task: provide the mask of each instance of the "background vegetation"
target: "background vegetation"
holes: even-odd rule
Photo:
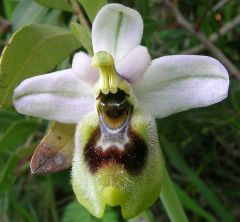
[[[147,46],[153,58],[171,54],[195,54],[210,55],[219,59],[228,67],[231,77],[231,84],[229,96],[225,101],[207,108],[198,109],[180,113],[164,119],[158,120],[159,136],[164,154],[167,160],[166,164],[175,183],[180,199],[186,210],[191,222],[215,221],[232,222],[240,221],[240,84],[240,0],[190,0],[172,1],[177,9],[191,26],[188,30],[167,0],[108,1],[119,2],[137,9],[143,17],[145,26],[144,30],[143,45]],[[53,222],[124,221],[121,217],[117,208],[108,209],[103,221],[94,218],[75,201],[70,181],[70,170],[46,176],[32,176],[29,169],[29,163],[34,149],[44,135],[48,126],[47,121],[20,115],[11,106],[11,96],[7,96],[8,105],[0,110],[0,222],[26,222],[49,221]],[[91,22],[95,12],[99,7],[96,1],[76,0],[1,0],[0,5],[0,53],[7,44],[9,39],[15,31],[29,24],[44,24],[58,26],[70,31],[70,23],[80,21],[86,27],[91,26]],[[52,53],[53,58],[47,62],[38,60],[38,54],[34,55],[31,62],[39,64],[32,74],[39,74],[69,67],[74,51],[83,50],[75,36],[70,36],[74,39],[68,49],[61,51],[64,47],[61,42],[49,43],[48,47],[50,51],[40,53]],[[160,201],[158,199],[153,206],[133,221],[167,222],[168,220]],[[0,74],[0,98],[6,95],[6,89],[2,86],[7,77],[3,76],[5,67],[1,67]],[[14,62],[9,61],[8,65],[12,67],[13,71],[26,55],[24,53]],[[22,48],[32,46],[27,36]],[[29,72],[29,65],[21,72]],[[229,61],[230,65],[226,63],[221,54]],[[201,32],[206,38],[201,40]],[[103,3],[107,1],[97,0]]]

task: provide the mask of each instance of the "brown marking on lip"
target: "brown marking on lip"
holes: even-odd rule
[[[100,168],[104,167],[110,164],[117,164],[122,165],[125,170],[130,173],[134,175],[138,174],[143,170],[147,157],[147,146],[142,137],[132,130],[130,129],[128,130],[128,134],[130,141],[124,146],[124,150],[121,150],[114,146],[110,146],[105,152],[99,147],[96,146],[97,142],[100,138],[100,130],[98,127],[87,144],[84,149],[84,158],[88,165],[91,172],[93,173],[97,172]]]

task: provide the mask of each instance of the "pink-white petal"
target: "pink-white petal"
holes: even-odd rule
[[[95,84],[99,77],[99,73],[97,69],[93,68],[91,65],[92,57],[88,56],[87,54],[83,52],[78,52],[80,53],[76,53],[73,58],[72,67],[73,71],[77,78],[78,78],[86,83],[91,86],[92,86]]]
[[[134,84],[139,80],[141,79],[144,73],[148,67],[151,63],[151,58],[146,47],[140,46],[138,46],[132,50],[121,60],[116,64],[116,68],[118,72],[121,76],[127,80],[132,84]]]
[[[68,69],[66,70],[60,71],[48,74],[38,76],[27,79],[20,84],[14,91],[14,105],[17,111],[23,114],[33,116],[65,123],[78,123],[83,116],[88,113],[94,109],[95,100],[94,95],[90,87],[87,86],[80,80],[74,75],[72,69]]]

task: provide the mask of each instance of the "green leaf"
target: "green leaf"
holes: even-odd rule
[[[87,222],[118,222],[119,220],[117,212],[111,207],[107,207],[105,211],[104,215],[102,219],[97,218],[91,215],[81,204],[76,201],[69,203],[65,209],[62,221],[60,222],[78,222],[82,221]]]
[[[80,42],[82,45],[87,51],[89,55],[93,55],[93,49],[92,45],[91,34],[89,30],[82,25],[74,22],[72,22],[71,25],[71,30],[75,36]]]
[[[149,222],[154,222],[156,221],[153,214],[152,213],[150,209],[149,209],[147,210],[146,210],[140,214],[138,216],[131,219],[127,220],[127,222],[146,222],[144,221]]]
[[[19,2],[14,12],[12,22],[13,30],[15,31],[23,26],[24,26],[36,23],[42,23],[45,18],[46,17],[48,12],[48,8],[45,7],[36,3],[31,0],[23,0]]]
[[[8,20],[11,20],[15,5],[16,5],[16,2],[11,1],[7,0],[3,0],[4,11]]]
[[[9,192],[9,196],[10,202],[12,205],[14,209],[12,210],[19,215],[18,218],[19,221],[30,222],[36,222],[36,221],[29,211],[29,210],[25,208],[26,207],[22,205],[16,197],[16,195],[14,191],[10,193]]]
[[[79,1],[84,8],[91,22],[93,22],[94,19],[99,10],[106,4],[107,4],[107,0],[79,0]]]
[[[192,184],[197,187],[199,191],[202,195],[207,201],[209,205],[216,213],[220,217],[221,217],[222,221],[235,222],[237,222],[236,221],[231,214],[227,211],[222,203],[221,203],[216,195],[195,173],[188,167],[186,162],[181,157],[177,151],[177,149],[170,144],[166,139],[162,137],[159,142],[163,145],[164,150],[171,160],[171,161],[176,169],[177,169],[185,175]]]
[[[9,126],[10,125],[21,118],[22,118],[15,110],[11,109],[1,109],[0,112],[0,136],[2,132],[6,130]]]
[[[188,209],[189,209],[196,214],[200,215],[203,218],[207,220],[205,221],[212,222],[217,222],[217,221],[213,216],[198,205],[195,200],[194,200],[183,190],[176,184],[175,183],[175,188],[180,199],[180,200],[184,206],[185,207]]]
[[[17,29],[27,25],[34,24],[41,24],[60,25],[61,21],[60,17],[62,11],[57,9],[54,9],[50,10],[46,7],[37,3],[32,0],[23,0],[18,3],[18,4],[14,12],[12,23],[13,27],[13,30],[16,31]]]
[[[76,202],[71,202],[65,209],[63,217],[62,222],[77,222],[81,221],[88,222],[96,222],[100,220],[96,218],[91,215],[90,214],[85,208],[80,205],[80,203]]]
[[[55,25],[59,26],[59,19],[60,21],[62,11],[57,9],[52,9],[45,17],[42,21],[41,24],[51,25]]]
[[[0,193],[4,192],[11,187],[10,185],[13,180],[14,180],[16,176],[13,173],[14,169],[15,169],[17,164],[19,160],[19,158],[14,154],[7,160],[2,170],[1,169],[0,180]]]
[[[38,125],[38,123],[34,121],[30,121],[22,120],[17,122],[16,122],[9,126],[7,130],[0,136],[0,153],[4,151],[9,151],[23,144],[27,139],[36,129]]]
[[[117,222],[119,221],[119,217],[117,213],[114,209],[115,208],[109,207],[107,206],[105,210],[105,212],[103,218],[100,220],[103,222]]]
[[[134,4],[138,12],[140,12],[141,15],[145,17],[149,15],[149,1],[143,0],[134,0]]]
[[[72,53],[72,52],[80,47],[80,43],[74,36],[72,33],[64,29],[58,27],[46,25],[31,25],[24,27],[15,33],[12,37],[7,47],[4,49],[0,63],[0,106],[7,106],[12,104],[12,96],[14,88],[23,80],[32,76],[48,72],[52,70],[62,61]]]
[[[70,4],[67,0],[34,0],[38,3],[48,7],[62,10],[70,12],[73,12],[72,6]]]

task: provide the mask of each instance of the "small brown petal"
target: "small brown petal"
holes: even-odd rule
[[[71,167],[73,153],[74,147],[74,139],[75,125],[69,124],[64,124],[56,122],[52,122],[49,130],[47,134],[43,139],[36,149],[31,160],[31,166],[30,164],[32,174],[43,174],[61,171],[70,167]]]

